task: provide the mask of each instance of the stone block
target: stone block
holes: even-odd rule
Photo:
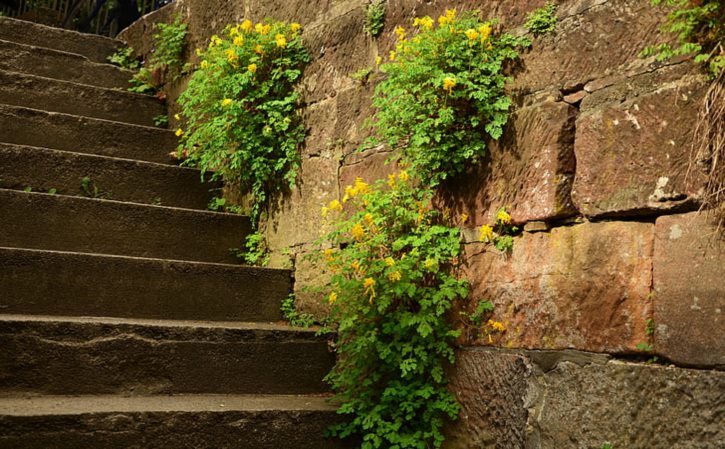
[[[460,214],[465,213],[470,216],[469,226],[478,226],[493,222],[496,211],[504,206],[517,224],[537,220],[547,220],[574,215],[576,211],[571,204],[570,191],[575,171],[574,148],[574,124],[577,109],[563,102],[547,101],[518,109],[511,117],[501,141],[489,143],[485,158],[464,174],[449,182],[441,199],[445,206]]]
[[[471,297],[477,300],[490,300],[495,304],[494,319],[503,322],[508,330],[493,341],[505,347],[555,349],[573,349],[613,353],[633,353],[637,344],[646,341],[645,321],[650,315],[650,292],[652,272],[653,225],[648,223],[620,222],[603,222],[553,228],[550,232],[526,233],[516,239],[510,255],[502,254],[489,245],[468,243],[465,247],[466,265],[463,272],[471,283]]]
[[[688,163],[691,150],[692,136],[700,103],[705,90],[704,79],[697,77],[686,77],[666,84],[653,91],[644,93],[630,93],[627,100],[602,104],[592,109],[583,109],[576,123],[575,153],[577,169],[572,194],[573,201],[585,216],[636,216],[676,208],[691,208],[703,183],[703,176],[696,170],[688,171]]]
[[[655,225],[654,270],[653,282],[654,292],[655,351],[675,363],[687,365],[725,367],[725,267],[725,243],[704,213],[693,212],[688,214],[658,217]]]

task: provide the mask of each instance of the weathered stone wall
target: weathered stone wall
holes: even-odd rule
[[[656,63],[636,57],[644,46],[669,39],[657,31],[664,15],[642,0],[571,0],[560,2],[558,32],[534,40],[510,89],[517,105],[502,141],[491,143],[486,160],[446,188],[439,201],[457,214],[469,214],[465,235],[466,269],[476,298],[491,299],[496,305],[495,318],[507,324],[507,331],[495,340],[496,351],[484,339],[461,351],[452,382],[465,408],[461,421],[450,428],[450,448],[600,448],[607,440],[616,448],[715,448],[725,440],[725,327],[722,313],[725,303],[725,252],[704,215],[696,213],[703,177],[687,166],[698,104],[707,86],[705,78],[687,61]],[[371,113],[371,86],[360,85],[349,74],[371,65],[394,46],[393,28],[408,25],[413,16],[440,14],[445,8],[478,9],[519,33],[527,12],[543,5],[547,0],[446,1],[388,0],[385,30],[377,40],[363,34],[364,0],[180,0],[173,6],[143,19],[121,35],[139,52],[149,52],[151,23],[180,13],[189,22],[192,48],[202,46],[228,23],[268,17],[298,21],[304,25],[304,37],[313,56],[302,83],[308,132],[299,185],[277,204],[266,229],[274,264],[295,266],[298,307],[323,314],[325,305],[303,287],[325,279],[325,272],[302,258],[324,230],[318,211],[358,175],[371,182],[391,172],[385,149],[353,153],[366,135],[360,126]],[[476,240],[476,227],[492,221],[492,214],[503,205],[524,229],[507,257]],[[635,347],[643,342],[653,343],[654,353],[645,355]],[[643,363],[655,353],[668,366]],[[179,85],[169,89],[172,108]],[[654,321],[654,335],[647,332],[647,320]]]

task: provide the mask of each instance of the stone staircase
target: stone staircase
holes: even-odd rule
[[[121,42],[0,17],[0,449],[211,448],[330,448],[338,445],[321,437],[325,428],[337,419],[322,380],[334,361],[325,341],[312,331],[280,325],[280,303],[291,289],[291,272],[238,266],[227,249],[239,246],[250,227],[248,217],[205,211],[214,184],[201,184],[199,171],[176,166],[168,154],[177,145],[173,132],[153,127],[153,117],[165,113],[165,106],[152,97],[126,92],[130,73],[105,63]]]

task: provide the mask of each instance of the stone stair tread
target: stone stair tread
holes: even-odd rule
[[[0,39],[0,69],[43,76],[61,80],[73,81],[100,87],[126,89],[130,86],[129,81],[133,77],[133,72],[108,63],[95,62],[82,55],[48,48],[35,46]]]
[[[155,97],[122,90],[95,86],[72,81],[0,69],[0,103],[10,105],[48,111],[148,126],[154,126],[154,117],[167,114],[164,103]]]
[[[46,192],[54,188],[58,194],[74,196],[88,196],[81,187],[81,179],[88,177],[95,187],[111,192],[114,199],[125,202],[144,204],[154,204],[191,209],[207,210],[209,202],[221,186],[218,182],[201,182],[202,176],[199,170],[188,167],[109,156],[6,143],[0,142],[0,188],[21,190],[30,187],[35,191]]]
[[[52,27],[37,23],[6,17],[0,17],[0,39],[26,44],[79,54],[98,62],[106,62],[108,56],[124,45],[122,41],[98,35],[82,33],[70,30]]]
[[[125,396],[114,395],[40,396],[0,397],[0,415],[15,416],[73,415],[90,413],[137,412],[221,412],[234,410],[239,411],[333,411],[337,408],[329,402],[329,395],[296,395],[204,394],[186,394],[180,395]]]
[[[8,247],[123,255],[167,259],[229,263],[233,263],[237,260],[228,250],[240,246],[251,229],[249,218],[245,216],[209,211],[117,201],[108,199],[77,197],[63,195],[0,189],[0,207],[3,211],[3,218],[0,222],[0,246]],[[203,238],[212,234],[215,238]]]
[[[170,164],[174,159],[168,154],[176,149],[177,139],[172,131],[164,129],[97,118],[86,117],[63,113],[44,111],[31,108],[0,104],[0,142],[19,145],[25,145],[88,154],[93,154],[137,160]]]

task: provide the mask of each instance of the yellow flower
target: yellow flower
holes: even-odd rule
[[[230,28],[228,33],[229,37],[233,37],[238,35],[239,34],[239,30],[238,27],[235,26]]]
[[[394,174],[389,174],[388,177],[388,185],[392,188],[394,188],[396,185],[396,178]]]
[[[356,223],[351,230],[351,234],[356,240],[360,241],[365,235],[365,230],[361,223]]]
[[[481,37],[482,40],[486,40],[490,36],[492,29],[492,28],[490,24],[487,23],[479,27],[479,30]]]
[[[460,217],[461,224],[462,223],[466,223],[468,221],[469,217],[469,215],[465,213],[463,213]]]
[[[209,65],[208,61],[204,60],[205,61],[202,61],[200,65],[201,69],[206,69],[210,66]]]
[[[390,51],[389,55],[389,59],[390,61],[394,61],[396,58],[396,52],[394,51]]]
[[[438,19],[439,24],[442,25],[443,25],[450,21],[449,20],[448,18],[444,16],[440,16]]]
[[[479,240],[487,242],[491,242],[492,241],[494,236],[492,227],[488,225],[482,225],[480,229],[479,238]]]
[[[244,43],[244,39],[242,36],[238,36],[233,39],[233,44],[236,46],[242,46]]]
[[[402,275],[400,271],[396,270],[388,275],[388,279],[391,281],[399,281],[402,279]]]
[[[228,107],[232,105],[233,104],[233,100],[228,98],[226,98],[221,101],[221,106],[224,107]]]
[[[238,59],[239,58],[237,54],[234,50],[230,49],[229,49],[225,51],[225,54],[228,62],[233,63],[235,63]]]
[[[494,330],[500,332],[504,332],[506,329],[504,323],[497,321],[492,320],[488,320],[487,325],[491,327]]]
[[[388,257],[384,259],[387,266],[391,267],[395,265],[395,261],[392,257]]]
[[[246,19],[248,20],[244,20],[240,26],[241,29],[246,32],[250,32],[253,28],[253,24],[250,20]]]
[[[175,134],[177,137],[181,137],[184,133],[184,131],[180,128],[176,130]]]
[[[342,211],[343,208],[341,203],[337,200],[332,200],[329,205],[329,209],[335,211]]]
[[[469,40],[476,40],[479,36],[479,32],[474,29],[467,29],[464,33]]]
[[[445,12],[445,17],[450,21],[451,21],[456,18],[457,10],[455,9],[446,9]]]
[[[358,194],[365,194],[369,192],[369,185],[363,181],[364,180],[360,177],[356,177],[354,185],[354,189],[357,195]]]
[[[334,304],[337,301],[338,297],[338,296],[336,292],[331,292],[329,296],[328,301],[330,305]]]
[[[217,45],[221,44],[222,40],[216,35],[213,35],[210,39],[209,49],[210,48],[212,48]]]
[[[285,48],[287,45],[287,41],[284,35],[280,34],[275,35],[275,40],[277,47],[281,48]]]
[[[375,62],[376,60],[376,65],[380,65],[382,61],[382,57],[380,56],[376,56]]]
[[[202,56],[203,52],[200,48],[196,48],[195,50],[195,54],[198,56]]]
[[[451,77],[445,77],[443,81],[443,88],[450,93],[452,92],[453,87],[457,86],[456,85],[456,79]]]
[[[498,221],[504,224],[510,224],[512,220],[511,216],[502,208],[497,213],[496,217],[497,221]]]
[[[373,279],[368,277],[364,279],[363,286],[365,290],[365,293],[369,295],[371,300],[375,297],[375,292],[374,287],[376,283],[377,282]]]
[[[301,27],[302,26],[298,23],[292,23],[291,25],[290,23],[290,28],[293,33],[295,33],[299,31]]]
[[[433,270],[438,264],[436,260],[432,259],[426,259],[424,263],[424,265],[425,269],[429,270]]]
[[[405,29],[400,26],[397,26],[394,31],[396,35],[397,35],[399,40],[405,40],[406,33]]]
[[[266,25],[259,23],[255,25],[255,31],[260,34],[262,35],[266,35],[270,32],[271,26],[267,24],[268,25]]]
[[[326,260],[331,261],[333,258],[334,251],[330,248],[328,248],[324,250],[324,255],[326,259]]]
[[[249,72],[254,73],[256,73],[258,67],[257,66],[254,62],[247,67]]]
[[[414,26],[429,30],[432,29],[433,25],[434,25],[434,21],[431,17],[427,16],[426,16],[422,18],[415,18],[413,22],[413,26]]]
[[[264,50],[262,46],[262,45],[257,44],[254,49],[255,53],[262,55],[264,54]]]
[[[373,224],[373,215],[369,213],[367,213],[364,215],[364,219],[369,225]]]
[[[407,171],[404,170],[399,173],[398,177],[400,180],[401,181],[406,182],[409,180],[409,176],[407,172]]]
[[[174,115],[174,119],[178,121],[182,120],[181,119],[181,115],[177,113],[177,114]]]

